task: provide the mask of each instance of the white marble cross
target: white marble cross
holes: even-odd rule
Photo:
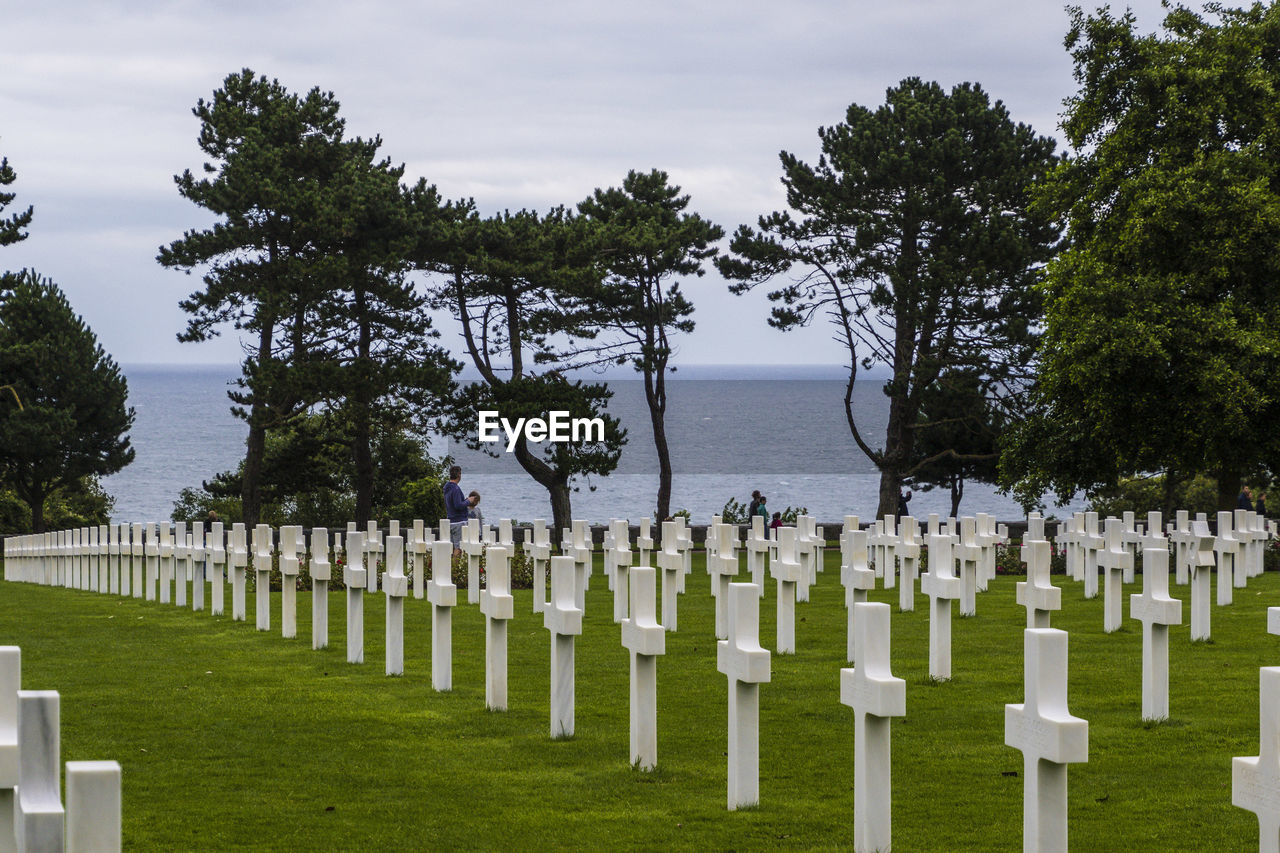
[[[420,600],[424,598],[425,594],[424,574],[430,534],[426,529],[423,519],[415,519],[410,527],[407,548],[409,563],[409,572],[412,578],[412,594],[414,598]]]
[[[436,691],[451,691],[452,685],[452,610],[457,605],[457,588],[453,582],[451,569],[453,546],[447,537],[432,544],[431,578],[427,588],[427,598],[431,605],[432,621],[432,685]]]
[[[795,654],[795,616],[797,587],[804,580],[804,567],[797,558],[797,532],[795,527],[778,527],[778,556],[772,561],[771,572],[777,583],[776,652],[780,655]]]
[[[121,578],[120,571],[120,541],[119,537],[122,529],[122,525],[112,524],[104,528],[107,533],[105,542],[108,570],[108,586],[107,593],[112,594],[121,594],[120,582]]]
[[[1069,714],[1067,702],[1068,656],[1066,631],[1048,628],[1024,630],[1024,665],[1025,703],[1005,705],[1005,744],[1021,751],[1024,757],[1023,851],[1067,851],[1067,764],[1088,761],[1088,722]]]
[[[729,638],[717,643],[717,669],[728,677],[728,810],[734,810],[759,803],[759,684],[770,682],[770,653],[759,645],[759,593],[752,584],[731,583],[728,589],[729,609]]]
[[[1182,624],[1182,603],[1168,596],[1168,571],[1169,551],[1163,547],[1144,548],[1143,559],[1143,593],[1130,595],[1130,616],[1142,622],[1143,637],[1142,666],[1142,720],[1147,721],[1167,720],[1169,713],[1168,680],[1168,626]]]
[[[654,569],[647,567],[635,567],[630,571],[631,605],[629,617],[622,622],[622,646],[630,651],[630,762],[642,770],[653,770],[657,763],[657,700],[656,657],[665,653],[665,628],[656,621],[656,578]]]
[[[1086,599],[1097,598],[1099,576],[1098,553],[1105,545],[1105,541],[1098,531],[1098,517],[1096,512],[1085,513],[1083,530],[1078,534],[1078,543],[1080,571],[1084,582],[1084,594]]]
[[[553,739],[571,737],[574,733],[575,709],[575,674],[574,669],[575,637],[582,633],[583,610],[576,605],[577,561],[572,556],[558,556],[551,559],[551,598],[544,613],[544,627],[551,633],[551,668],[550,732]]]
[[[624,519],[611,521],[610,528],[612,535],[612,546],[608,551],[612,568],[611,580],[614,585],[614,608],[613,619],[617,624],[628,618],[629,608],[628,596],[629,590],[628,573],[631,567],[632,555],[629,538],[629,522]]]
[[[119,853],[122,848],[122,812],[121,767],[117,761],[69,761],[65,763],[66,786],[66,853]]]
[[[199,522],[194,522],[191,527],[192,531],[190,535],[189,552],[191,561],[192,589],[191,601],[193,611],[203,611],[206,581],[206,568],[208,556],[205,544],[205,532],[203,524]]]
[[[800,602],[808,602],[810,586],[816,582],[816,554],[815,537],[810,534],[809,529],[814,520],[808,516],[802,515],[797,517],[796,526],[796,557],[800,567],[800,580],[797,585],[796,594],[796,600]]]
[[[587,521],[579,519],[572,522],[572,544],[566,553],[575,560],[575,603],[578,610],[585,610],[585,593],[589,588],[592,571],[593,536]]]
[[[1191,597],[1190,640],[1207,640],[1211,638],[1210,579],[1216,562],[1214,549],[1216,540],[1210,531],[1206,518],[1199,517],[1191,523],[1192,540],[1189,544],[1188,566]]]
[[[1121,538],[1131,557],[1128,568],[1123,571],[1122,584],[1130,584],[1135,582],[1135,564],[1137,560],[1137,556],[1142,546],[1143,531],[1141,527],[1136,524],[1135,513],[1131,511],[1127,511],[1122,514],[1122,533]]]
[[[256,626],[258,631],[268,631],[270,627],[270,573],[272,566],[273,540],[273,531],[269,525],[260,524],[255,527],[253,537],[255,582],[256,588]]]
[[[1232,758],[1232,804],[1256,814],[1259,822],[1259,851],[1280,852],[1280,667],[1261,667],[1259,675],[1260,709],[1259,714],[1260,746],[1258,756]]]
[[[867,531],[858,528],[856,522],[851,529],[847,529],[841,536],[841,582],[845,589],[845,602],[847,617],[847,643],[846,660],[852,663],[856,658],[856,611],[854,605],[866,601],[868,591],[875,588],[875,572],[868,566],[867,543]]]
[[[751,518],[751,530],[746,540],[747,570],[751,576],[751,582],[759,587],[763,593],[766,564],[766,556],[769,550],[769,542],[763,516],[756,515]]]
[[[479,519],[469,519],[462,529],[462,549],[466,556],[467,562],[467,601],[471,604],[478,604],[480,597],[480,588],[479,581],[481,565],[481,557],[484,551],[484,544],[481,533]]]
[[[159,603],[168,604],[172,599],[172,584],[174,572],[174,553],[173,530],[168,522],[159,524],[158,529],[159,583]]]
[[[233,523],[231,533],[229,553],[229,566],[232,583],[232,621],[246,621],[246,570],[248,558],[247,532],[244,523]]]
[[[297,592],[297,579],[300,573],[300,552],[304,544],[302,526],[287,525],[280,528],[279,563],[281,574],[282,598],[282,637],[287,639],[296,637],[297,629],[296,596]]]
[[[383,552],[383,545],[381,533],[376,520],[368,520],[364,539],[366,579],[368,592],[377,592],[379,588],[379,572],[378,565],[380,556]]]
[[[147,573],[145,591],[146,589],[145,599],[149,601],[156,600],[157,590],[160,580],[160,545],[159,532],[155,523],[151,522],[146,524],[145,538],[146,556],[146,567]]]
[[[639,560],[638,565],[642,567],[651,567],[650,554],[654,549],[654,541],[652,537],[652,520],[646,516],[640,519],[638,525],[638,535],[636,541],[636,546],[639,551]]]
[[[1175,522],[1168,525],[1167,529],[1168,537],[1174,547],[1175,581],[1178,585],[1186,584],[1189,579],[1189,568],[1191,560],[1191,547],[1195,539],[1191,531],[1189,513],[1185,510],[1177,510],[1175,518]]]
[[[99,559],[99,530],[98,525],[88,528],[87,544],[90,582],[89,587],[92,592],[105,592],[104,573],[104,562]]]
[[[897,533],[897,521],[894,515],[886,514],[883,519],[878,540],[877,561],[883,560],[884,564],[883,581],[883,588],[888,589],[894,588],[896,584],[896,572],[895,555],[899,537]]]
[[[1124,531],[1120,519],[1108,518],[1105,524],[1105,534],[1106,548],[1098,552],[1097,558],[1098,564],[1105,572],[1104,599],[1104,632],[1110,633],[1121,629],[1123,621],[1123,611],[1122,583],[1124,570],[1132,565],[1133,556],[1124,543]]]
[[[130,567],[132,596],[136,598],[142,598],[144,594],[145,546],[145,526],[141,523],[133,523],[130,547]]]
[[[937,682],[951,679],[951,601],[959,597],[961,580],[953,574],[952,541],[951,536],[942,532],[929,535],[928,552],[928,572],[922,579],[922,592],[930,598],[929,647],[929,676]]]
[[[224,526],[222,522],[212,522],[205,542],[208,572],[210,581],[210,613],[217,616],[223,615],[225,591],[223,578],[227,556]]]
[[[662,624],[666,631],[675,632],[677,628],[677,609],[678,593],[682,583],[684,564],[682,553],[679,548],[677,523],[673,521],[664,521],[662,525],[662,549],[657,556],[657,564],[662,573]]]
[[[962,517],[960,521],[960,544],[955,549],[955,558],[959,561],[960,567],[961,591],[959,611],[961,617],[970,617],[976,615],[976,594],[978,587],[978,577],[981,560],[981,549],[978,542],[976,519],[972,517]]]
[[[726,638],[728,629],[727,624],[728,613],[727,590],[729,583],[736,577],[739,567],[736,551],[736,526],[721,523],[708,532],[717,545],[715,555],[706,557],[709,572],[712,576],[712,588],[715,599],[715,634],[718,640]]]
[[[174,564],[175,590],[174,604],[178,607],[185,607],[187,602],[187,584],[189,579],[190,559],[190,550],[187,531],[187,526],[185,522],[176,522],[174,534]]]
[[[387,536],[384,543],[385,571],[382,582],[385,595],[385,675],[390,676],[400,676],[404,674],[404,602],[409,592],[409,579],[404,573],[404,537],[393,534]]]
[[[349,526],[346,541],[346,559],[343,572],[343,578],[346,589],[347,661],[354,664],[364,663],[363,637],[364,629],[364,593],[368,584],[365,566],[365,550],[364,533]]]
[[[0,850],[14,851],[15,792],[19,782],[20,761],[19,742],[19,706],[18,697],[21,686],[21,652],[18,646],[0,646]]]
[[[1217,584],[1217,606],[1231,605],[1233,598],[1233,575],[1239,570],[1240,554],[1240,542],[1233,530],[1233,514],[1229,512],[1219,512],[1217,516],[1217,534],[1214,544],[1214,551],[1217,558],[1218,579]]]
[[[485,661],[486,683],[486,709],[504,712],[507,708],[507,634],[508,622],[514,617],[514,600],[510,592],[510,566],[513,546],[489,546],[486,550],[486,588],[481,592],[480,609],[485,618],[486,628],[486,654]]]
[[[544,519],[535,519],[523,545],[524,549],[532,564],[533,572],[533,583],[532,596],[534,613],[542,612],[545,608],[547,595],[546,574],[551,554],[550,534]]]
[[[855,667],[840,669],[841,702],[855,710],[854,755],[854,849],[860,853],[889,850],[891,846],[891,766],[890,717],[905,715],[905,680],[892,676],[890,669],[890,606],[883,603],[862,602],[855,604],[858,637]]]
[[[900,576],[899,597],[899,610],[904,611],[914,611],[915,582],[919,572],[919,562],[921,541],[918,522],[912,516],[903,516],[898,521],[898,537],[893,551],[898,563]]]
[[[1046,540],[1026,538],[1021,549],[1022,560],[1027,567],[1027,581],[1016,583],[1016,602],[1027,609],[1027,628],[1050,628],[1050,612],[1061,609],[1061,590],[1052,585],[1050,578],[1051,561],[1050,544]]]
[[[989,581],[996,577],[996,544],[1000,538],[997,532],[994,517],[987,513],[976,513],[975,536],[974,541],[978,548],[979,556],[977,579],[977,592],[987,592]]]
[[[312,529],[310,548],[309,572],[312,582],[312,650],[320,650],[328,647],[328,589],[332,573],[328,550],[328,528],[318,527]]]
[[[18,691],[18,750],[19,756],[17,801],[14,815],[16,848],[23,853],[38,853],[64,850],[64,811],[61,800],[60,783],[60,743],[59,694],[55,691]]]

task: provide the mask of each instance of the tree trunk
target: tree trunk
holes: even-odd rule
[[[561,531],[570,526],[572,519],[570,492],[567,477],[560,475],[556,470],[533,454],[528,448],[526,440],[522,434],[517,440],[514,452],[518,463],[537,482],[549,491],[552,509],[552,523],[550,533],[552,544],[559,546],[562,538]]]
[[[371,450],[371,416],[372,404],[369,391],[371,385],[368,374],[372,369],[370,358],[370,331],[367,313],[367,292],[357,284],[355,295],[358,329],[358,334],[355,370],[355,384],[350,397],[353,407],[353,455],[356,501],[355,506],[356,522],[362,530],[371,518],[374,481],[374,469]]]
[[[879,492],[879,502],[876,518],[897,514],[903,475],[911,456],[914,434],[906,416],[906,401],[899,397],[891,397],[889,418],[886,430],[885,448],[879,465],[881,473]]]
[[[1241,474],[1238,468],[1228,463],[1224,463],[1219,468],[1217,474],[1217,502],[1219,511],[1231,511],[1235,509],[1237,497],[1241,488]]]
[[[665,364],[658,366],[657,371],[651,370],[644,371],[644,385],[658,460],[660,477],[657,498],[657,518],[660,522],[670,517],[670,503],[672,484],[672,468],[668,444],[665,433],[665,412],[666,404],[664,375],[665,371]]]
[[[242,483],[242,515],[246,529],[251,530],[258,522],[261,511],[261,481],[265,452],[266,419],[268,407],[264,401],[265,390],[251,387],[252,403],[249,416],[249,432],[246,442],[246,453]],[[259,334],[257,360],[261,371],[271,359],[271,343],[274,331],[274,322],[265,322]]]

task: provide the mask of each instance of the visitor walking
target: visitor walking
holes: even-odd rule
[[[456,465],[450,468],[450,476],[443,488],[445,507],[448,520],[450,524],[450,539],[453,545],[455,557],[461,553],[461,544],[462,528],[468,520],[470,505],[469,499],[462,494],[459,484],[461,473],[461,467]]]

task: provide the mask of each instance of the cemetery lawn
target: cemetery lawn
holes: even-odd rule
[[[549,637],[527,591],[516,592],[516,618],[509,624],[509,712],[484,711],[484,619],[461,588],[454,618],[453,692],[431,690],[429,604],[407,599],[405,676],[384,677],[382,595],[366,595],[364,665],[345,662],[345,594],[330,594],[330,648],[310,650],[310,593],[298,594],[298,640],[280,638],[280,594],[273,594],[272,632],[258,633],[250,594],[247,623],[135,599],[23,584],[0,586],[0,644],[22,646],[22,686],[61,692],[62,760],[115,759],[123,765],[123,839],[127,850],[685,849],[852,848],[854,712],[839,702],[839,669],[845,665],[845,615],[836,548],[827,548],[825,572],[796,616],[797,656],[772,657],[772,682],[760,686],[760,806],[733,813],[726,811],[726,678],[716,670],[713,601],[699,551],[679,606],[679,626],[658,663],[658,771],[644,774],[628,765],[628,662],[598,559],[576,652],[576,737],[549,739]],[[1257,819],[1231,804],[1231,758],[1259,753],[1259,666],[1280,665],[1280,638],[1266,634],[1266,605],[1280,602],[1280,574],[1269,573],[1236,590],[1234,606],[1212,609],[1213,643],[1189,643],[1189,602],[1170,634],[1170,720],[1158,726],[1140,722],[1141,630],[1131,619],[1118,634],[1103,634],[1103,600],[1084,601],[1081,586],[1055,575],[1065,606],[1051,621],[1069,632],[1069,710],[1089,721],[1089,761],[1069,768],[1069,841],[1075,850],[1249,850],[1257,847]],[[976,618],[953,617],[953,681],[934,685],[927,678],[928,600],[917,592],[914,612],[897,612],[897,589],[873,591],[871,599],[892,603],[892,670],[907,681],[907,717],[892,720],[894,850],[1013,850],[1021,847],[1022,755],[1004,744],[1004,704],[1022,701],[1024,610],[1015,604],[1015,577],[999,577],[978,598]],[[774,647],[775,583],[761,603],[761,644]],[[1190,591],[1171,580],[1171,594],[1187,603]]]

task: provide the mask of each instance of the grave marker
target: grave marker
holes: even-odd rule
[[[160,546],[157,528],[155,523],[147,523],[145,529],[146,569],[145,600],[150,601],[155,600],[160,577]]]
[[[662,623],[666,631],[675,632],[677,628],[677,595],[681,586],[684,566],[683,557],[679,549],[677,524],[673,521],[664,521],[662,525],[662,550],[657,556],[658,568],[662,570]]]
[[[204,610],[207,553],[205,545],[205,531],[203,525],[198,522],[193,522],[190,536],[189,551],[191,563],[190,568],[192,579],[192,595],[191,599],[193,612]]]
[[[905,680],[892,676],[889,661],[890,639],[890,607],[883,603],[862,602],[855,604],[858,640],[855,667],[840,669],[841,702],[855,710],[854,757],[854,849],[860,853],[889,850],[891,845],[891,764],[890,717],[905,715]]]
[[[364,567],[365,553],[364,534],[349,527],[346,540],[346,560],[343,577],[347,592],[346,605],[347,662],[353,664],[361,664],[364,660],[363,635],[364,627],[364,592],[368,584],[366,571]]]
[[[631,596],[629,617],[622,622],[622,646],[630,651],[630,762],[642,770],[653,770],[657,763],[657,702],[656,657],[665,653],[665,628],[656,622],[656,578],[654,569],[644,566],[633,568],[630,573]]]
[[[175,587],[174,604],[178,607],[185,607],[187,602],[187,588],[190,572],[190,548],[187,531],[187,526],[185,522],[174,522],[174,545],[173,568]]]
[[[223,576],[226,559],[226,548],[223,522],[218,521],[211,524],[210,541],[208,545],[210,562],[212,569],[211,604],[210,610],[212,615],[224,615],[224,596],[225,592]]]
[[[1222,606],[1232,605],[1234,583],[1233,579],[1239,560],[1240,541],[1234,534],[1232,527],[1234,515],[1230,512],[1219,512],[1217,516],[1217,534],[1214,544],[1214,550],[1217,560],[1218,581],[1217,586],[1217,605]]]
[[[232,600],[233,621],[246,621],[246,570],[248,558],[247,531],[243,523],[233,523],[231,535],[230,564],[232,579]]]
[[[118,853],[122,848],[122,812],[121,767],[117,761],[67,761],[66,766],[66,853]]]
[[[256,612],[256,626],[258,631],[270,631],[270,615],[269,611],[270,597],[270,578],[273,544],[273,531],[269,525],[260,524],[255,527],[253,537],[255,582],[256,592],[255,602]]]
[[[61,802],[60,783],[60,743],[59,694],[55,691],[18,691],[18,729],[19,781],[14,819],[17,850],[26,852],[62,851],[64,847],[64,810]]]
[[[778,528],[778,557],[772,562],[771,571],[777,583],[777,614],[776,621],[777,643],[777,655],[795,654],[795,614],[797,586],[804,578],[803,567],[797,559],[796,528],[787,526]]]
[[[972,517],[960,518],[960,545],[954,549],[955,557],[960,563],[961,592],[959,612],[961,617],[976,616],[976,595],[978,584],[978,574],[981,555],[977,540],[976,519]]]
[[[480,611],[486,618],[486,709],[504,712],[507,708],[507,633],[508,623],[514,616],[513,598],[510,592],[510,562],[512,551],[511,546],[494,546],[487,550],[486,588],[481,592]]]
[[[547,587],[546,582],[546,574],[551,554],[551,545],[545,519],[535,519],[524,544],[525,551],[532,563],[533,583],[532,596],[534,613],[543,612],[546,606]]]
[[[905,516],[899,519],[898,542],[895,548],[895,555],[898,561],[900,574],[899,607],[901,611],[914,611],[915,582],[918,572],[920,549],[919,525],[913,517]]]
[[[1078,538],[1080,554],[1079,558],[1084,586],[1084,594],[1086,599],[1096,598],[1098,593],[1098,551],[1104,547],[1105,542],[1098,532],[1098,513],[1087,512],[1084,518],[1084,527]]]
[[[328,648],[328,590],[332,569],[328,554],[328,535],[326,527],[313,528],[310,546],[310,558],[308,568],[312,583],[312,645],[314,651]]]
[[[736,541],[736,527],[722,523],[715,526],[709,533],[713,535],[716,543],[716,551],[714,556],[707,556],[707,567],[712,576],[712,591],[716,598],[715,605],[715,633],[718,640],[727,637],[727,593],[728,585],[738,572],[738,559],[735,551]]]
[[[20,769],[19,734],[19,692],[21,688],[21,652],[18,646],[0,646],[0,851],[7,853],[16,849],[14,841],[16,829],[15,823],[16,789],[19,783]]]
[[[1207,519],[1199,516],[1191,525],[1193,539],[1189,546],[1189,578],[1191,589],[1191,606],[1190,637],[1191,641],[1211,639],[1210,607],[1210,576],[1216,562],[1214,549],[1215,539],[1209,529]]]
[[[769,541],[765,529],[764,516],[756,515],[751,517],[751,529],[746,540],[747,564],[747,570],[751,576],[751,582],[759,588],[763,597],[766,562],[766,556],[769,550]]]
[[[174,571],[174,559],[175,551],[170,524],[166,522],[159,525],[158,533],[159,537],[159,603],[166,604],[171,602]]]
[[[1097,554],[1098,565],[1105,571],[1104,608],[1104,631],[1109,634],[1121,628],[1123,621],[1122,610],[1123,606],[1122,587],[1123,573],[1126,567],[1132,567],[1133,556],[1124,542],[1124,532],[1120,519],[1108,518],[1105,525],[1106,537],[1106,548]]]
[[[464,526],[462,533],[462,548],[467,560],[467,601],[471,604],[478,604],[480,597],[480,583],[481,557],[484,552],[484,545],[479,520],[472,517]]]
[[[409,565],[409,570],[412,577],[412,593],[414,598],[420,600],[424,598],[425,593],[424,588],[425,558],[428,548],[427,534],[423,519],[415,519],[411,525],[408,545]]]
[[[1088,761],[1088,722],[1069,714],[1067,703],[1067,633],[1057,629],[1026,629],[1024,633],[1024,665],[1025,703],[1005,705],[1005,744],[1021,751],[1024,757],[1023,851],[1067,851],[1067,764]]]
[[[852,527],[841,535],[842,562],[841,571],[841,581],[845,588],[845,603],[847,614],[847,647],[846,660],[853,663],[857,656],[856,612],[855,605],[867,601],[867,592],[875,588],[875,573],[868,565],[867,543],[868,531],[857,528],[856,519]]]
[[[1061,590],[1052,585],[1050,578],[1051,559],[1050,546],[1047,541],[1027,538],[1021,548],[1022,561],[1026,564],[1028,581],[1016,583],[1016,602],[1027,609],[1027,628],[1050,628],[1050,612],[1061,609]]]
[[[451,576],[452,545],[447,537],[443,540],[432,544],[432,569],[430,582],[427,589],[427,598],[431,605],[432,619],[432,687],[438,691],[450,691],[452,687],[452,609],[457,603],[457,590]]]
[[[1280,667],[1261,667],[1259,674],[1260,708],[1259,713],[1260,746],[1258,756],[1232,758],[1232,804],[1256,814],[1259,822],[1259,851],[1280,851]]]
[[[280,528],[279,561],[282,586],[282,638],[295,638],[297,632],[296,623],[297,619],[296,606],[297,579],[300,572],[300,562],[299,555],[304,543],[303,530],[300,526],[288,525]]]
[[[960,596],[960,580],[952,572],[952,540],[948,534],[938,533],[929,535],[928,551],[929,571],[922,579],[922,592],[930,598],[929,647],[929,676],[937,682],[951,679],[951,601]]]
[[[629,523],[625,520],[615,520],[611,522],[612,546],[608,551],[613,571],[610,575],[614,593],[614,622],[620,623],[628,618],[629,608],[628,594],[629,590],[628,574],[631,564],[632,556],[629,539]]]
[[[388,535],[385,541],[385,573],[383,577],[383,588],[385,595],[385,675],[390,676],[400,676],[404,674],[404,601],[408,593],[408,579],[404,572],[404,538],[398,535]]]
[[[759,803],[759,685],[770,681],[770,653],[759,645],[759,593],[752,584],[732,583],[728,587],[729,611],[729,638],[717,642],[717,669],[728,677],[728,807],[730,811]],[[794,528],[783,528],[791,531],[794,536]]]
[[[551,689],[550,712],[550,732],[553,739],[572,737],[574,733],[574,658],[575,636],[582,633],[583,610],[576,604],[578,562],[573,556],[559,556],[551,558],[551,599],[544,613],[544,627],[551,633],[551,656],[550,673]]]
[[[1143,557],[1143,594],[1130,596],[1131,617],[1142,622],[1143,638],[1142,665],[1142,720],[1147,721],[1160,721],[1169,717],[1168,676],[1168,626],[1181,624],[1181,602],[1168,596],[1168,549],[1161,547],[1144,548]]]

